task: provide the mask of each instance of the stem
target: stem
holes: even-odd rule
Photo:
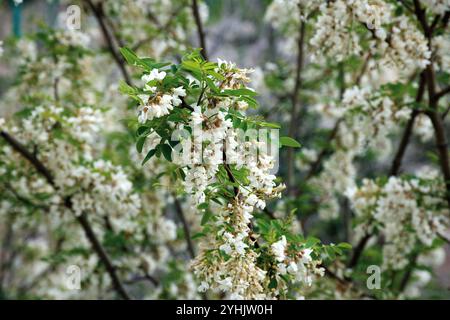
[[[125,290],[123,285],[117,275],[115,266],[112,263],[109,257],[101,244],[97,238],[87,218],[86,212],[77,217],[77,219],[82,227],[84,231],[86,236],[102,262],[105,265],[106,269],[110,276],[113,283],[115,289],[123,299],[127,300],[131,300],[131,298]]]
[[[354,250],[351,258],[347,265],[348,268],[352,268],[357,265],[358,262],[361,256],[368,241],[372,236],[371,234],[366,234],[363,238],[362,237]]]
[[[330,146],[329,144],[328,146],[322,149],[317,158],[317,160],[312,163],[310,169],[307,174],[305,178],[305,182],[306,181],[310,179],[318,172],[320,165],[322,161],[329,152]],[[333,128],[328,137],[328,141],[330,142],[335,139],[336,136],[339,130],[339,124],[343,121],[343,117],[342,119],[337,120]]]
[[[126,68],[125,62],[118,50],[114,42],[113,36],[109,30],[106,24],[105,19],[105,15],[102,6],[101,1],[97,6],[90,0],[84,0],[88,5],[93,13],[99,25],[108,47],[108,49],[120,70],[125,81],[128,85],[132,85],[131,77]]]
[[[174,200],[174,202],[176,210],[178,217],[182,223],[184,232],[184,235],[188,246],[188,250],[190,255],[192,259],[195,257],[195,252],[191,237],[189,226],[185,218],[184,212],[178,199],[173,194]]]
[[[400,144],[398,148],[391,167],[390,172],[390,176],[395,176],[399,173],[402,161],[404,156],[412,134],[415,120],[418,114],[418,110],[413,110],[410,118],[405,128]],[[423,73],[421,73],[419,82],[419,86],[416,97],[416,101],[417,103],[422,101],[425,87],[425,78]]]
[[[197,27],[197,31],[201,48],[203,48],[201,52],[205,60],[208,60],[207,48],[206,47],[205,35],[201,19],[199,12],[198,4],[197,0],[192,0],[192,9],[195,22]]]
[[[439,159],[442,173],[444,177],[446,189],[446,199],[450,209],[450,164],[449,155],[448,144],[446,136],[445,129],[443,122],[441,118],[436,111],[433,111],[428,113],[429,116],[434,128],[435,133],[436,147],[439,155]]]

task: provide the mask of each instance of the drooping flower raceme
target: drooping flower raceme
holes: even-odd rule
[[[139,59],[131,50],[124,48],[122,53],[130,64],[136,65],[144,69],[144,87],[136,88],[122,84],[122,91],[138,102],[137,147],[140,151],[147,138],[157,136],[158,143],[147,153],[144,163],[155,156],[161,156],[177,165],[174,170],[179,174],[184,191],[191,197],[191,203],[198,212],[203,214],[202,223],[204,230],[197,235],[201,240],[197,257],[192,262],[192,268],[200,283],[198,291],[224,292],[227,297],[235,299],[256,299],[285,297],[292,281],[310,285],[314,277],[324,275],[316,266],[320,264],[317,253],[312,252],[321,246],[307,248],[301,237],[295,238],[286,255],[286,260],[279,261],[270,251],[270,246],[279,239],[259,235],[264,225],[263,221],[254,221],[255,209],[263,210],[266,206],[266,200],[280,196],[284,186],[276,182],[276,177],[273,173],[275,164],[274,153],[267,145],[279,145],[267,129],[274,126],[258,119],[253,119],[245,115],[246,108],[257,106],[254,91],[246,86],[250,70],[237,68],[234,64],[220,60],[216,63],[204,61],[197,52],[186,55],[180,65],[156,62],[151,59]],[[289,276],[284,272],[283,263],[289,271]],[[154,112],[163,106],[164,112]]]
[[[360,223],[356,229],[355,240],[357,241],[363,236],[377,232],[384,237],[386,244],[383,248],[383,264],[385,268],[400,270],[408,264],[411,252],[418,241],[429,248],[435,239],[445,232],[449,222],[448,217],[449,211],[442,196],[445,191],[443,181],[439,178],[438,171],[425,169],[414,178],[410,179],[404,178],[390,177],[387,182],[364,179],[361,187],[349,191],[348,195]]]

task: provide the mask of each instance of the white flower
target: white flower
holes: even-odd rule
[[[204,281],[203,280],[198,288],[198,291],[201,292],[207,292],[205,291],[209,289],[209,284],[206,282]]]
[[[175,88],[172,90],[174,95],[177,96],[183,97],[186,96],[186,90],[181,86],[176,88]]]
[[[229,299],[232,300],[244,300],[244,297],[241,295],[237,293],[233,292],[230,296]]]
[[[230,277],[228,277],[222,280],[216,280],[216,281],[219,285],[219,290],[225,291],[229,291],[232,287],[232,278]]]
[[[249,247],[247,246],[249,245],[245,244],[242,240],[240,241],[235,242],[235,248],[237,253],[241,255],[244,255],[245,253],[245,249]]]
[[[271,250],[275,257],[277,261],[281,262],[285,260],[285,253],[287,242],[285,236],[283,235],[281,239],[277,242],[273,243],[271,246]]]
[[[298,267],[296,263],[292,262],[290,262],[290,263],[286,270],[289,274],[296,274],[298,270]]]
[[[149,73],[151,74],[146,74],[141,77],[141,80],[145,83],[147,83],[155,79],[161,81],[165,78],[166,74],[166,72],[162,71],[160,73],[158,69],[154,69]]]
[[[231,254],[232,250],[232,249],[229,243],[226,243],[222,245],[218,248],[221,250],[225,253],[229,255]]]

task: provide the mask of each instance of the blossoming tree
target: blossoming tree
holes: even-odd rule
[[[268,62],[246,70],[221,59],[211,59],[213,37],[208,32],[208,5],[198,0],[119,0],[66,1],[60,6],[77,5],[81,10],[81,30],[66,27],[62,17],[57,27],[44,26],[22,38],[0,40],[0,56],[15,76],[1,96],[0,141],[0,298],[46,298],[195,299],[412,298],[424,296],[432,275],[445,259],[450,213],[450,172],[448,138],[449,21],[450,2],[409,0],[401,1],[373,0],[329,1],[273,0],[265,8],[264,22],[276,33],[275,54]],[[379,286],[369,286],[367,270],[375,265],[380,271]]]

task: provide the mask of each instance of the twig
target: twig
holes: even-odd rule
[[[436,147],[438,152],[440,165],[446,187],[446,199],[450,209],[450,162],[448,150],[448,146],[444,124],[441,117],[438,113],[438,102],[436,90],[436,79],[433,65],[433,61],[430,61],[424,72],[426,79],[428,91],[429,109],[426,113],[429,117],[433,125],[435,135]],[[433,32],[428,25],[424,9],[422,9],[418,0],[414,0],[415,12],[416,15],[428,40],[428,45],[431,47]]]
[[[447,87],[443,89],[439,92],[435,94],[434,98],[435,100],[439,100],[441,98],[445,95],[449,93],[450,93],[450,86]]]
[[[108,49],[120,70],[124,79],[127,84],[132,85],[131,77],[126,68],[125,61],[120,54],[114,42],[113,36],[111,34],[105,22],[104,17],[105,19],[101,1],[97,6],[90,0],[84,0],[88,5],[93,13],[99,25],[103,35],[107,43]]]
[[[352,268],[357,265],[358,262],[362,254],[367,243],[372,236],[372,235],[368,233],[363,237],[362,237],[357,245],[353,251],[353,252],[352,256],[347,265],[348,268]]]
[[[322,149],[317,158],[311,165],[310,169],[306,175],[305,180],[308,180],[312,178],[312,176],[316,174],[323,159],[327,154],[330,146],[328,144],[328,146]],[[335,139],[336,136],[339,130],[339,125],[343,120],[342,118],[337,120],[333,128],[328,137],[327,141],[330,142]]]
[[[418,257],[416,253],[411,259],[410,263],[408,264],[408,268],[401,280],[399,287],[399,291],[400,293],[403,292],[412,276],[414,268],[415,268],[417,257]]]
[[[105,266],[107,271],[109,274],[113,283],[113,286],[123,299],[127,300],[131,300],[131,298],[125,290],[123,285],[117,275],[115,266],[112,263],[109,257],[101,244],[97,238],[87,218],[86,213],[83,213],[79,216],[77,216],[77,219],[81,225],[86,235],[94,249]]]
[[[182,222],[184,233],[185,238],[187,243],[188,249],[191,259],[195,258],[195,253],[194,246],[192,242],[191,235],[188,223],[187,222],[181,205],[179,201],[176,197],[177,196],[173,195],[174,199],[174,202],[176,210],[177,215],[181,222]]]
[[[193,14],[197,29],[200,45],[202,49],[202,51],[201,52],[205,60],[208,60],[207,48],[206,47],[205,35],[201,19],[199,12],[198,4],[197,0],[192,0],[192,8]]]
[[[408,145],[410,141],[410,138],[412,134],[415,120],[418,114],[417,109],[413,110],[410,118],[407,124],[395,156],[393,161],[391,167],[389,174],[392,176],[398,175],[405,152]],[[419,88],[418,89],[415,101],[420,102],[422,101],[425,87],[425,78],[423,72],[420,76]]]

